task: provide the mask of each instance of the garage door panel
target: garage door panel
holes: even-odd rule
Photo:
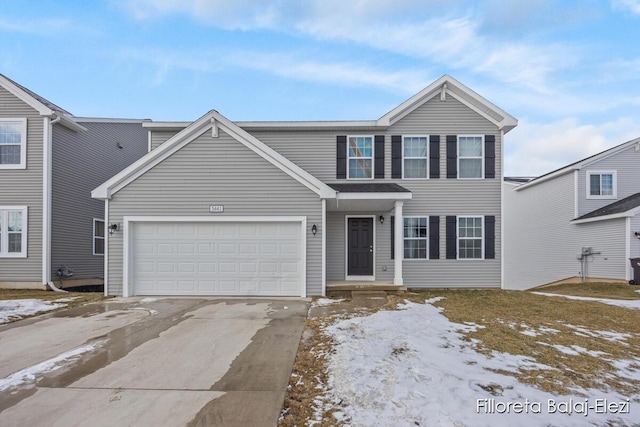
[[[301,294],[302,274],[301,246],[300,239],[301,227],[299,222],[229,223],[225,222],[213,223],[134,223],[132,229],[132,270],[131,279],[134,295],[258,295],[273,296],[282,295],[297,296]]]

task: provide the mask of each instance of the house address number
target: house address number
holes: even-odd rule
[[[224,212],[224,206],[222,205],[210,205],[209,208],[209,212],[212,213],[220,213]]]

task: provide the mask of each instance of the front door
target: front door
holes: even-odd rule
[[[347,274],[350,276],[373,276],[373,258],[374,254],[373,245],[373,239],[374,227],[373,218],[348,218],[348,240],[347,244],[348,250],[348,265]]]

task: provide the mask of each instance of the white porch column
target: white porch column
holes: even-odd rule
[[[402,270],[404,249],[403,240],[403,201],[396,201],[394,212],[395,217],[393,227],[394,225],[394,285],[403,285],[403,274]]]

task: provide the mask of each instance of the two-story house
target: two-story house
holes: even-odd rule
[[[0,74],[0,288],[45,288],[49,282],[58,280],[57,272],[65,265],[67,273],[73,270],[73,276],[65,277],[65,284],[102,284],[104,272],[104,204],[91,198],[91,190],[148,152],[147,133],[140,120],[79,118],[8,78]]]
[[[524,183],[504,182],[505,248],[505,266],[504,287],[508,289],[525,289],[561,281],[628,281],[633,275],[629,258],[640,258],[640,138],[627,142]]]
[[[323,295],[331,284],[347,282],[393,283],[397,286],[424,287],[500,287],[502,275],[502,188],[504,135],[517,125],[517,120],[447,74],[376,121],[232,122],[213,109],[194,122],[144,122],[150,133],[151,152],[93,191],[93,197],[105,202],[107,294],[119,295],[277,295],[300,296]]]

